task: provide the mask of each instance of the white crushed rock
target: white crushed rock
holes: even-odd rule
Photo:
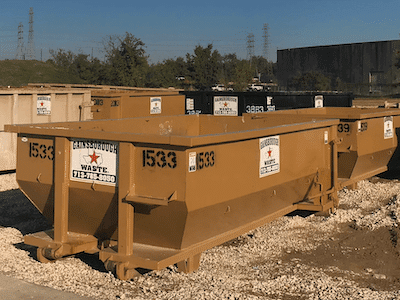
[[[50,264],[42,264],[30,257],[28,252],[15,246],[23,241],[22,234],[15,228],[0,228],[0,273],[33,283],[97,299],[274,299],[374,299],[400,299],[400,291],[382,290],[360,286],[356,279],[367,275],[376,280],[386,280],[386,274],[376,274],[372,268],[367,268],[363,274],[342,269],[335,266],[324,267],[308,263],[297,258],[287,259],[286,254],[311,252],[329,241],[335,240],[333,233],[338,233],[342,224],[352,223],[364,230],[372,231],[382,227],[396,227],[400,218],[400,184],[396,182],[378,183],[361,181],[357,190],[342,190],[339,194],[340,206],[335,213],[328,218],[314,215],[306,217],[294,216],[285,216],[223,245],[215,247],[203,253],[199,270],[190,274],[178,273],[175,265],[160,271],[152,271],[130,281],[120,281],[109,273],[97,271],[77,258],[69,257]],[[8,179],[0,178],[0,190],[9,184],[9,189],[15,188],[12,175]]]
[[[17,183],[16,180],[16,174],[14,173],[10,174],[8,174],[0,175],[0,192],[3,191],[14,189],[18,189],[19,188]]]

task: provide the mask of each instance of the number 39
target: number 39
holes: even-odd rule
[[[350,130],[350,125],[347,123],[340,123],[338,126],[338,132],[349,132]]]

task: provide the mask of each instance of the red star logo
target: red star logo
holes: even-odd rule
[[[267,150],[267,152],[269,156],[267,157],[271,157],[272,150],[270,148],[268,152]]]
[[[224,107],[227,107],[228,105],[228,103],[226,101],[224,104]]]
[[[41,102],[41,106],[45,105],[43,104],[45,103]]]
[[[95,162],[97,165],[97,158],[100,157],[96,155],[95,152],[95,150],[92,155],[89,155],[90,158],[91,156],[91,163]]]

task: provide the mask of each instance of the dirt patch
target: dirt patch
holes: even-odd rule
[[[400,290],[400,268],[399,246],[397,239],[399,233],[397,228],[392,228],[382,227],[373,231],[353,228],[352,223],[341,225],[340,234],[333,234],[329,240],[315,250],[310,252],[294,251],[282,258],[284,262],[290,262],[294,259],[298,259],[300,263],[322,268],[334,267],[341,271],[335,272],[331,271],[332,276],[338,275],[347,277],[355,282],[361,287],[372,288],[376,290],[385,290],[389,291]]]

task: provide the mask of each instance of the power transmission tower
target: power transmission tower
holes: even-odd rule
[[[247,37],[247,52],[248,58],[250,62],[250,66],[251,65],[252,59],[254,56],[255,55],[254,50],[255,40],[254,35],[253,33],[249,33]]]
[[[272,70],[272,66],[268,61],[269,40],[269,25],[266,23],[264,23],[263,26],[263,55],[265,59],[266,59],[268,63],[267,68],[267,75],[272,75],[273,71]]]
[[[29,29],[28,44],[26,58],[29,60],[34,60],[36,59],[35,55],[34,42],[33,20],[33,9],[31,6],[29,13]]]
[[[23,26],[22,22],[20,22],[18,28],[18,42],[17,51],[15,57],[15,59],[20,60],[24,60],[25,58],[24,48],[23,35]]]
[[[268,60],[268,56],[269,42],[269,25],[266,23],[264,23],[263,26],[263,55],[266,60]]]

